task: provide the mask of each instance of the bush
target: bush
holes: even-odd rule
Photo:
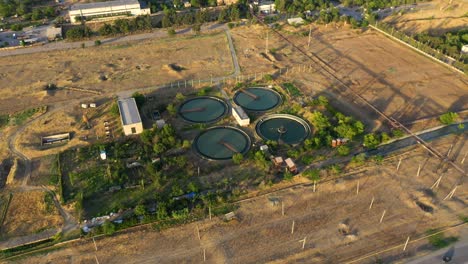
[[[442,124],[449,125],[455,123],[458,118],[458,114],[453,112],[449,112],[440,116],[439,119]]]
[[[273,80],[273,76],[269,74],[265,74],[264,76],[264,80],[268,82],[272,81]]]
[[[431,245],[438,249],[446,247],[452,243],[456,242],[459,239],[456,237],[448,237],[446,238],[443,233],[444,232],[438,233],[437,234],[437,230],[431,229],[425,232],[428,234],[433,236],[428,237],[428,240]]]
[[[318,169],[308,169],[302,173],[305,177],[313,181],[317,181],[320,180],[320,170]]]
[[[79,27],[74,27],[66,31],[66,38],[72,40],[80,40],[84,38],[88,37],[91,35],[91,31],[88,27],[82,26],[77,26]]]
[[[174,37],[176,33],[174,29],[172,28],[171,28],[167,30],[167,34],[172,37],[173,35]]]
[[[114,234],[116,230],[115,226],[112,222],[108,221],[105,221],[103,225],[102,226],[104,234],[109,235],[110,235]]]
[[[346,156],[349,155],[350,151],[349,147],[345,145],[342,145],[337,147],[337,151],[338,155],[342,156]]]
[[[94,45],[96,46],[100,46],[102,44],[100,40],[95,40]]]
[[[399,138],[404,136],[404,132],[402,130],[398,129],[394,129],[392,132],[393,137],[395,138]]]
[[[235,164],[239,165],[243,160],[243,155],[241,153],[237,153],[233,155],[232,159]]]
[[[380,143],[379,137],[373,133],[371,133],[364,136],[364,146],[368,148],[369,149],[375,149]]]

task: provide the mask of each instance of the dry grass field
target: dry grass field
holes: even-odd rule
[[[49,229],[57,229],[62,223],[62,219],[52,200],[47,199],[45,191],[26,191],[24,192],[15,192],[6,215],[5,221],[2,227],[2,240],[17,237],[36,234]]]
[[[307,37],[299,33],[308,31],[308,27],[296,28],[288,26],[283,26],[282,33],[304,50],[312,52],[325,61],[335,69],[334,73],[344,81],[350,83],[352,88],[386,114],[404,122],[409,122],[417,119],[436,116],[449,111],[459,111],[468,109],[468,78],[452,71],[395,42],[372,30],[363,31],[331,26],[326,27],[313,25],[312,30],[312,40],[309,49],[307,45]],[[290,71],[283,81],[295,80],[308,95],[333,92],[349,102],[355,100],[348,94],[332,88],[331,80],[318,73],[309,70],[303,71],[302,67],[316,64],[270,32],[270,47],[275,49],[275,57],[280,58],[275,63],[256,55],[264,51],[265,43],[265,28],[258,26],[253,26],[246,30],[241,28],[233,30],[233,36],[241,66],[245,73],[268,70],[273,71],[274,67],[296,66],[295,71]],[[254,50],[253,55],[249,57],[244,57],[241,51]],[[371,115],[374,119],[378,116]]]
[[[393,25],[398,29],[410,34],[414,34],[429,31],[434,34],[443,34],[446,32],[465,28],[468,24],[468,1],[464,0],[433,0],[428,3],[421,4],[422,8],[418,7],[414,10],[410,10],[401,15],[397,14],[392,16],[387,17],[384,21]]]
[[[408,235],[415,238],[421,235],[430,228],[447,227],[461,222],[459,216],[468,214],[467,206],[468,194],[466,186],[460,186],[452,199],[443,200],[461,176],[451,168],[437,172],[440,161],[428,156],[422,149],[417,148],[413,152],[404,154],[399,171],[395,170],[399,158],[388,160],[382,165],[367,167],[362,172],[339,179],[324,179],[324,183],[319,184],[315,193],[311,185],[289,189],[241,203],[236,213],[238,219],[227,223],[217,218],[211,221],[207,220],[160,232],[146,230],[107,237],[97,241],[98,252],[94,251],[92,241],[79,243],[79,245],[24,259],[21,263],[85,263],[94,259],[95,253],[101,263],[202,263],[205,248],[207,263],[291,263],[306,261],[310,263],[344,263],[365,254],[392,246],[404,243]],[[451,157],[458,164],[468,149],[465,135],[447,137],[436,141],[431,144],[442,152],[451,144],[455,144]],[[392,256],[402,252],[395,251],[358,262],[360,263],[374,263],[378,258],[386,262],[394,260]],[[420,244],[410,244],[404,256],[411,256],[428,248]],[[281,206],[274,206],[268,201],[272,196],[283,200],[285,207],[285,216],[281,215]],[[443,179],[437,188],[430,188],[441,174]],[[422,165],[421,175],[416,178],[418,164]],[[306,241],[304,251],[300,241],[305,237]],[[382,223],[379,223],[384,210],[386,211]],[[371,209],[368,208],[373,197],[375,198]],[[295,222],[294,233],[291,234],[293,220]],[[200,230],[200,241],[197,234],[197,225]],[[358,195],[356,192],[358,181],[360,186]],[[456,231],[449,235],[458,235]]]
[[[43,89],[46,84],[53,83],[61,87],[75,87],[101,91],[107,94],[114,94],[119,91],[151,86],[162,84],[176,80],[203,78],[209,78],[210,74],[214,76],[221,76],[230,74],[233,70],[232,63],[225,33],[216,33],[208,35],[176,38],[169,38],[95,47],[21,55],[0,58],[0,112],[11,112],[37,104],[43,104],[88,96],[88,94],[61,90],[52,95],[48,95]],[[177,65],[177,70],[171,69],[170,64]]]
[[[36,158],[56,153],[70,148],[82,146],[96,141],[98,137],[105,138],[104,121],[108,121],[110,125],[111,131],[114,135],[120,135],[121,126],[119,118],[111,115],[108,110],[111,106],[110,100],[104,103],[95,108],[82,109],[76,100],[63,107],[59,107],[49,113],[34,120],[17,138],[15,145],[19,150],[30,158]],[[55,134],[71,132],[72,137],[69,143],[63,144],[45,146],[41,146],[41,137]],[[87,115],[91,129],[84,129],[83,115]],[[79,139],[82,137],[87,137],[87,140]]]

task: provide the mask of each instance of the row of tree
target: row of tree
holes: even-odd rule
[[[50,6],[48,7],[36,8],[32,8],[38,5],[38,1],[26,0],[4,0],[0,2],[0,16],[5,17],[10,17],[16,15],[21,16],[27,20],[38,20],[44,18],[50,18],[56,16],[56,12],[55,8]]]

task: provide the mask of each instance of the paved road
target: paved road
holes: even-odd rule
[[[41,46],[37,46],[14,49],[10,50],[6,50],[0,51],[0,57],[34,53],[61,50],[81,48],[82,43],[84,43],[86,47],[94,46],[94,40],[86,40],[84,41],[71,42],[63,41],[59,41],[55,42],[47,43]],[[104,45],[143,40],[160,38],[169,36],[166,29],[154,29],[152,32],[148,33],[137,34],[124,36],[120,36],[100,39],[103,46]],[[221,29],[226,25],[215,23],[201,25],[201,32],[208,32]],[[191,27],[184,28],[175,30],[177,35],[185,35],[192,34]]]
[[[425,256],[417,258],[417,259],[406,263],[408,264],[436,264],[440,263],[441,264],[445,263],[452,264],[468,264],[468,236],[465,236],[464,238],[456,243],[451,247],[442,249]],[[443,259],[444,256],[452,256],[452,260],[448,262],[444,262]]]

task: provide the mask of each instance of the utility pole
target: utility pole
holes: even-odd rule
[[[358,195],[359,191],[359,181],[358,179],[356,190],[356,195]]]
[[[383,220],[386,213],[386,210],[384,210],[380,219],[380,222],[378,223],[382,223]]]
[[[291,234],[295,233],[294,232],[295,222],[293,219],[291,230]]]
[[[311,37],[312,25],[310,25],[309,33],[308,40],[308,47],[310,47]]]
[[[417,175],[415,176],[419,177],[420,176],[421,166],[420,164],[418,167]]]
[[[373,195],[369,208],[369,211],[372,207],[374,202],[374,197]]]
[[[269,42],[268,44],[269,33],[267,28],[266,39],[265,55],[266,54],[268,54],[268,46]]]
[[[403,251],[405,251],[409,242],[410,238],[409,236],[408,236],[404,246]]]

